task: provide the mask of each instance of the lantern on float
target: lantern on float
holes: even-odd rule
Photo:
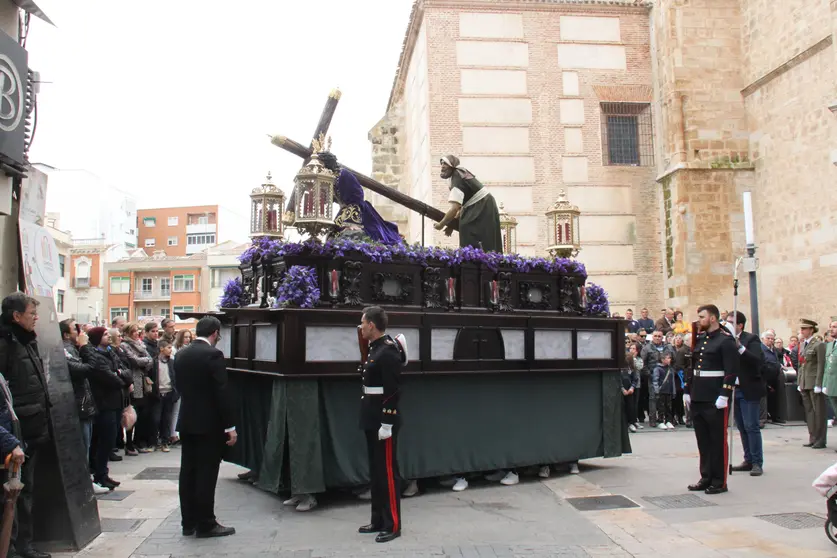
[[[502,244],[502,252],[506,254],[513,254],[517,252],[516,229],[518,224],[517,219],[512,216],[505,211],[503,202],[500,202],[499,207],[499,216]]]
[[[312,239],[316,239],[321,235],[327,234],[336,228],[334,221],[334,193],[336,177],[335,173],[325,167],[318,158],[319,154],[330,149],[331,143],[329,138],[327,147],[323,134],[319,139],[312,141],[312,154],[308,163],[302,167],[295,177],[293,198],[295,201],[293,226],[301,233],[308,233]]]
[[[250,238],[266,237],[283,239],[285,226],[281,218],[286,196],[272,181],[271,173],[268,173],[265,183],[251,191],[251,209]]]
[[[579,221],[580,210],[570,203],[563,189],[560,189],[558,198],[549,208],[546,213],[547,223],[547,250],[552,257],[576,257],[580,250]]]

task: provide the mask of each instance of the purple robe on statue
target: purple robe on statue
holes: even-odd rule
[[[402,242],[397,226],[393,223],[385,221],[369,202],[365,201],[362,187],[354,175],[345,169],[341,169],[336,184],[336,193],[342,208],[335,221],[339,226],[361,226],[366,234],[373,240],[385,244],[398,244]]]

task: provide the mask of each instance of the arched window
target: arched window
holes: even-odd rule
[[[90,263],[84,260],[77,260],[75,272],[75,288],[88,288],[90,285]]]

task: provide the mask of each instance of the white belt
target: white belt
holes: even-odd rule
[[[477,203],[490,194],[487,188],[483,187],[478,191],[468,200],[463,207],[463,209],[467,208]]]
[[[723,371],[712,371],[694,370],[694,377],[717,378],[719,377],[722,378],[727,374]]]
[[[367,395],[383,395],[384,393],[384,388],[382,387],[371,387],[363,386],[363,393]]]

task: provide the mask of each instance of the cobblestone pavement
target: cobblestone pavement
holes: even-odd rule
[[[147,467],[178,467],[179,451],[134,457],[112,465],[112,476],[122,481],[122,500],[99,500],[104,533],[79,554],[56,554],[57,558],[78,558],[273,557],[287,558],[412,557],[490,558],[523,557],[621,557],[734,558],[757,557],[814,558],[837,557],[837,547],[828,541],[823,530],[825,502],[810,486],[813,479],[837,458],[832,449],[814,450],[800,447],[807,433],[804,427],[769,427],[764,431],[766,455],[765,476],[757,478],[737,473],[730,478],[730,492],[721,496],[687,495],[686,485],[697,480],[697,455],[692,431],[643,431],[632,438],[635,454],[616,459],[583,461],[580,476],[560,471],[547,480],[529,476],[513,487],[477,482],[461,494],[431,486],[420,496],[403,501],[404,530],[401,538],[387,545],[376,544],[373,536],[356,534],[357,527],[368,521],[368,504],[346,496],[331,496],[310,513],[298,513],[281,505],[281,499],[236,480],[237,467],[225,463],[218,486],[216,509],[220,522],[237,528],[236,536],[220,539],[200,540],[181,536],[176,481],[135,479]],[[578,511],[568,499],[621,494],[637,507],[599,511]],[[798,515],[760,518],[778,514]]]

